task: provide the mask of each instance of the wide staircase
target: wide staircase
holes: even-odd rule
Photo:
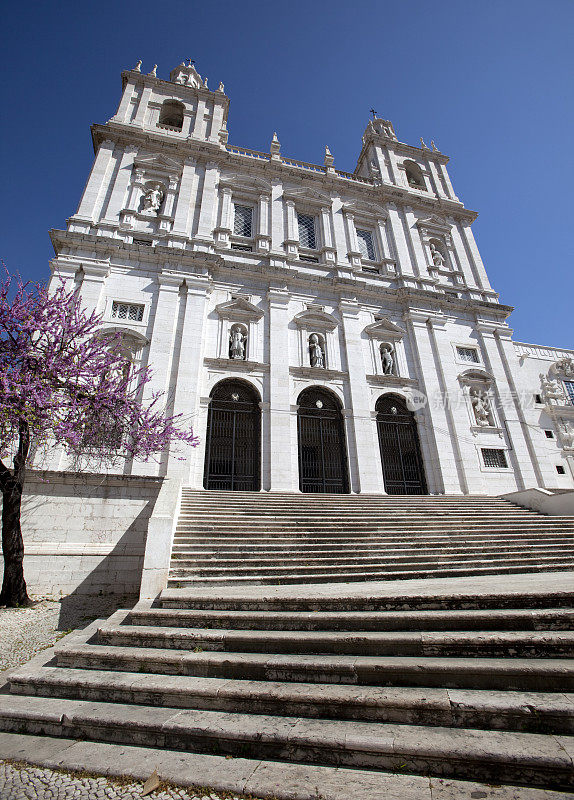
[[[281,800],[449,800],[463,797],[499,800],[558,800],[574,790],[574,518],[548,518],[487,498],[384,498],[298,497],[186,492],[174,547],[171,583],[155,602],[144,602],[64,641],[47,663],[26,665],[10,676],[9,693],[0,698],[0,731],[114,743],[119,764],[126,745],[188,754],[201,785],[204,775],[218,775],[218,787]],[[162,759],[150,754],[149,763],[161,769]]]
[[[503,499],[482,497],[306,495],[227,492],[201,492],[186,490],[183,495],[180,516],[174,540],[168,586],[172,588],[213,584],[283,584],[389,580],[449,577],[572,569],[574,565],[574,517],[551,517],[513,505]]]

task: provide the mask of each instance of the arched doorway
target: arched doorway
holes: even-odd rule
[[[344,438],[343,419],[339,402],[330,392],[318,387],[312,387],[303,391],[298,398],[298,434],[299,480],[300,491],[307,493],[347,493],[349,489],[346,448]]]
[[[378,435],[385,490],[390,495],[403,494],[418,495],[427,493],[426,485],[420,449],[417,426],[413,412],[409,411],[403,399],[394,395],[386,395],[379,398],[376,404]]]
[[[260,487],[260,411],[258,394],[250,385],[238,380],[228,379],[220,382],[212,390],[207,422],[206,451],[204,477],[204,488],[209,489],[245,491],[258,491]]]

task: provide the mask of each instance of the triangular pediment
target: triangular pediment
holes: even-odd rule
[[[221,177],[219,182],[222,187],[229,187],[235,191],[252,192],[261,192],[270,193],[272,188],[270,183],[262,179],[255,177],[236,174],[228,174]]]
[[[301,203],[308,202],[319,205],[330,207],[332,201],[329,196],[314,189],[308,188],[293,188],[284,190],[283,195],[285,199],[288,199],[301,202]]]
[[[363,214],[375,216],[379,218],[386,218],[386,211],[382,206],[370,203],[358,201],[352,201],[343,205],[343,210],[355,214]]]
[[[405,331],[400,326],[386,318],[384,318],[367,326],[364,331],[367,335],[375,338],[384,339],[389,338],[394,339],[403,338]]]
[[[485,383],[493,381],[493,377],[490,373],[483,369],[477,368],[472,368],[465,371],[458,376],[459,381],[468,383],[477,382]]]
[[[338,321],[336,317],[324,311],[310,309],[299,313],[292,319],[299,327],[303,327],[309,330],[315,329],[332,330],[338,325]]]
[[[435,232],[446,233],[450,233],[451,227],[446,221],[446,220],[435,215],[433,215],[427,218],[417,220],[417,226],[428,229]]]
[[[227,319],[250,320],[255,320],[260,319],[264,312],[245,298],[239,297],[237,298],[217,305],[215,309],[219,316]]]
[[[139,156],[135,158],[134,162],[137,167],[164,172],[180,174],[183,168],[182,163],[166,156],[159,154],[160,155]]]

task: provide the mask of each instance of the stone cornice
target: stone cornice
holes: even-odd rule
[[[126,70],[121,73],[122,81],[122,88],[125,88],[126,83],[130,81],[135,84],[147,87],[154,87],[164,91],[168,89],[173,96],[191,97],[200,96],[214,100],[226,106],[229,106],[230,99],[224,92],[218,91],[213,91],[204,87],[196,86],[196,87],[186,84],[178,83],[132,70]]]

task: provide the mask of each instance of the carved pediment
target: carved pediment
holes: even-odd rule
[[[494,379],[492,375],[484,369],[476,368],[471,368],[459,374],[458,379],[461,383],[473,383],[478,382],[483,384],[486,383],[491,383]]]
[[[443,237],[448,240],[450,239],[451,227],[444,219],[434,215],[427,218],[417,220],[416,224],[419,228],[424,239],[434,236]]]
[[[386,210],[381,206],[376,204],[357,201],[351,201],[343,205],[343,211],[353,214],[374,216],[378,218],[386,218]]]
[[[159,155],[139,156],[135,158],[134,163],[137,168],[145,169],[147,171],[153,171],[160,172],[164,174],[175,174],[180,175],[182,171],[183,167],[182,163],[176,160],[160,154]]]
[[[303,327],[309,330],[333,330],[338,324],[337,318],[326,312],[318,310],[306,310],[296,315],[293,320],[299,327]]]
[[[292,200],[303,204],[308,203],[320,206],[325,206],[330,207],[332,202],[331,197],[314,189],[308,188],[294,188],[284,190],[283,197],[287,200]]]
[[[258,320],[263,316],[264,312],[245,298],[240,297],[217,305],[215,310],[221,318],[246,321],[254,320]]]
[[[386,318],[384,318],[365,327],[364,331],[369,337],[384,340],[396,340],[402,338],[405,332],[403,328]]]
[[[218,184],[222,187],[228,187],[236,192],[255,193],[271,193],[272,187],[270,183],[260,178],[233,173],[222,176]]]

